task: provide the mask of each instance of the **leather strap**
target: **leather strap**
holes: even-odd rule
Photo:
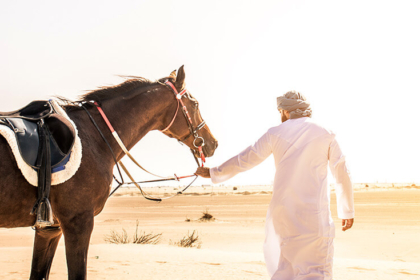
[[[161,178],[170,178],[168,177],[164,177],[150,172],[141,166],[134,158],[129,152],[128,150],[119,136],[112,126],[109,120],[102,109],[97,102],[94,102],[94,104],[100,113],[106,123],[112,134],[115,139],[123,151],[133,162],[135,164],[144,171],[151,175]]]

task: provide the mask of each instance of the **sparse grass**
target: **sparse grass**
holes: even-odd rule
[[[213,215],[208,212],[208,209],[206,209],[205,213],[204,211],[202,217],[198,219],[200,220],[198,221],[206,221],[206,222],[210,221],[214,221],[215,219]]]
[[[137,244],[152,244],[154,245],[159,243],[162,234],[155,234],[151,233],[147,234],[144,232],[140,232],[139,233],[138,228],[139,223],[137,219],[136,224],[136,228],[132,243]],[[115,232],[117,231],[112,230],[110,234],[105,236],[104,240],[109,243],[118,244],[124,244],[131,243],[130,239],[128,236],[127,231],[123,228],[121,233]]]
[[[105,241],[110,243],[117,244],[126,244],[130,242],[129,239],[128,235],[125,229],[122,229],[122,233],[117,233],[116,231],[112,230],[110,234],[105,236]]]
[[[144,232],[139,234],[138,228],[139,222],[137,219],[136,224],[136,228],[135,233],[133,239],[133,243],[136,244],[154,244],[152,245],[159,244],[162,233],[158,234],[153,234],[151,233],[147,234]]]
[[[188,233],[186,237],[185,235],[181,240],[175,242],[175,241],[170,240],[170,245],[173,245],[186,248],[190,248],[195,247],[198,249],[200,249],[202,243],[199,238],[198,233],[194,230],[191,235],[188,231]]]

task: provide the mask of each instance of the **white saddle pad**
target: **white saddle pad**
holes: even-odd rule
[[[81,163],[82,153],[82,147],[81,143],[76,126],[66,113],[56,101],[52,99],[51,103],[53,107],[56,112],[64,117],[69,120],[74,127],[75,131],[75,141],[71,153],[69,160],[65,166],[65,169],[54,173],[52,173],[51,184],[56,185],[63,183],[71,178],[77,171]],[[25,178],[31,185],[36,186],[38,185],[38,180],[37,171],[36,171],[24,161],[19,151],[18,145],[15,134],[10,128],[4,125],[0,125],[0,133],[7,141],[11,148],[15,158],[18,166],[22,173]]]

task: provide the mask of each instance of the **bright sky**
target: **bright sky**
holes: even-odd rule
[[[55,94],[72,98],[101,86],[117,84],[124,81],[116,75],[138,75],[154,80],[166,76],[173,70],[185,64],[187,87],[200,102],[201,112],[220,144],[215,156],[208,159],[207,166],[219,165],[257,140],[267,129],[280,123],[280,118],[276,108],[276,98],[292,88],[302,92],[312,104],[313,118],[335,132],[346,155],[354,182],[420,182],[419,162],[420,158],[418,115],[420,100],[420,16],[420,1],[374,1],[370,0],[338,1],[299,1],[295,0],[275,1],[105,1],[3,1],[0,5],[0,111],[11,111],[35,99],[46,99]],[[134,148],[133,153],[144,166],[154,172],[166,175],[195,172],[195,164],[188,149],[158,132],[151,132]],[[263,184],[272,182],[274,175],[273,159],[270,158],[259,166],[230,180],[225,184]],[[138,180],[151,178],[140,172],[136,174]],[[209,184],[209,180],[199,179],[196,185]]]

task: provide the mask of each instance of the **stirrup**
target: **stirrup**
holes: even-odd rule
[[[49,201],[46,197],[44,200],[40,202],[37,208],[36,215],[36,221],[34,225],[33,224],[33,228],[43,228],[51,226],[54,224],[52,212],[52,209]]]

